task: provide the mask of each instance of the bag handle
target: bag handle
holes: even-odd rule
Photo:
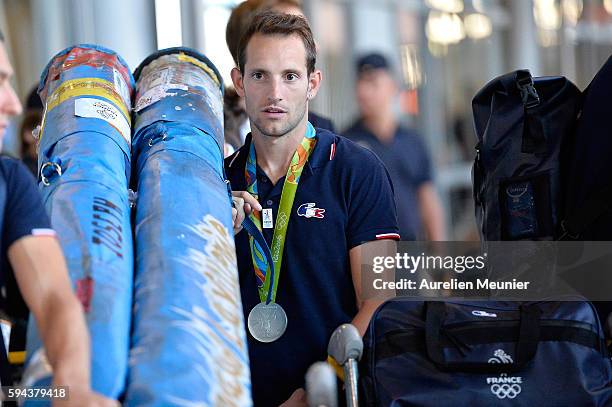
[[[541,310],[533,305],[520,305],[520,319],[518,340],[516,344],[515,358],[513,362],[509,363],[458,362],[448,362],[445,357],[441,339],[441,333],[446,312],[446,306],[444,302],[426,302],[425,338],[427,353],[429,357],[440,370],[473,373],[489,373],[494,374],[515,372],[523,369],[533,358],[536,354],[540,335],[540,328],[539,323]]]

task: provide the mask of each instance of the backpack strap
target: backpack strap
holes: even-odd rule
[[[522,102],[526,110],[530,109],[539,105],[540,103],[540,98],[535,88],[533,79],[529,71],[530,70],[517,70],[515,78],[516,84],[519,89],[521,96]]]
[[[533,78],[528,70],[519,70],[515,72],[514,82],[519,91],[524,110],[523,134],[521,148],[521,152],[531,154],[546,153],[546,133],[544,124],[543,126],[541,115],[537,109],[542,101],[536,89]]]

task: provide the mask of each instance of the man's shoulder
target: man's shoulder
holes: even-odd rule
[[[19,166],[20,162],[21,161],[17,159],[12,157],[5,154],[0,154],[0,168],[3,170],[11,170]]]
[[[242,145],[240,148],[236,149],[233,153],[228,156],[224,158],[224,164],[226,168],[231,167],[234,163],[237,158],[244,153],[245,149],[245,145]]]
[[[244,184],[244,172],[248,151],[246,142],[245,144],[235,151],[235,152],[224,159],[225,174],[230,183],[233,190],[240,190],[246,188]]]
[[[378,157],[369,149],[360,143],[347,137],[341,135],[337,135],[339,142],[339,147],[338,151],[344,153],[347,159],[349,159],[352,161],[358,161],[364,159],[369,161],[373,160],[378,161]]]
[[[309,161],[313,167],[320,167],[330,163],[341,170],[353,172],[357,170],[362,171],[366,174],[368,170],[379,168],[382,164],[379,159],[372,151],[341,135],[332,132],[326,129],[318,128],[316,129],[318,141]],[[245,144],[224,160],[224,164],[227,177],[232,181],[236,178],[242,179],[244,176],[244,170],[248,153],[249,143],[245,141]]]
[[[4,155],[0,155],[0,177],[2,177],[4,181],[8,183],[31,182],[36,182],[27,167],[21,161],[17,159],[3,154]]]
[[[237,149],[230,155],[224,158],[224,164],[226,171],[230,170],[230,169],[238,167],[238,161],[243,162],[242,168],[244,168],[244,163],[246,163],[246,155],[248,152],[248,138],[243,145]]]
[[[362,171],[381,166],[382,164],[379,159],[372,151],[358,143],[342,135],[335,134],[325,130],[320,130],[319,136],[323,146],[329,144],[333,144],[333,151],[330,151],[330,161],[334,161],[344,169],[358,169]]]

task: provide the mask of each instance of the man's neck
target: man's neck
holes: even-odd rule
[[[292,158],[298,146],[306,133],[306,119],[299,125],[291,132],[281,137],[274,137],[262,135],[253,125],[252,134],[252,142],[254,143],[257,157],[257,163],[274,185],[283,177],[285,176],[289,167]]]
[[[398,125],[393,113],[389,111],[390,112],[385,112],[378,115],[363,118],[363,123],[376,137],[381,143],[389,143],[393,141]]]

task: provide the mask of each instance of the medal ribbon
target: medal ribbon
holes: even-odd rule
[[[261,302],[269,303],[275,301],[282,261],[285,239],[289,220],[295,196],[302,171],[316,143],[316,133],[314,127],[308,122],[305,136],[296,150],[291,160],[283,186],[279,208],[274,228],[271,250],[273,264],[269,264],[262,246],[250,233],[249,240],[254,270]],[[256,153],[252,139],[245,169],[245,177],[247,185],[247,191],[258,200],[258,194],[256,168]],[[253,210],[249,217],[261,233],[262,231],[260,211]]]

